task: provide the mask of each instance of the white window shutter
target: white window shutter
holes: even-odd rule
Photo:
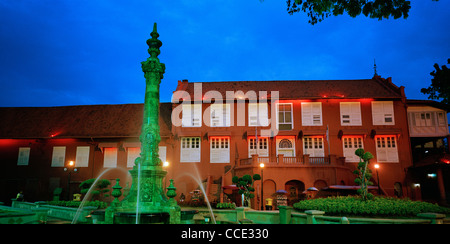
[[[190,104],[183,104],[182,107],[182,126],[185,127],[191,127],[192,125],[192,111],[191,113],[192,108]]]
[[[268,104],[266,103],[259,103],[258,105],[258,109],[259,113],[258,115],[259,121],[259,125],[262,126],[268,126]]]
[[[78,146],[76,152],[76,157],[75,166],[78,167],[88,167],[89,159],[90,146]]]
[[[224,104],[223,108],[222,106],[223,112],[224,122],[224,126],[229,127],[231,123],[230,124],[231,120],[231,111],[230,104]]]
[[[113,168],[117,167],[117,148],[104,148],[104,162],[103,167]]]
[[[322,125],[322,118],[321,103],[319,102],[315,102],[311,104],[313,120],[313,125]]]
[[[311,125],[313,124],[312,119],[312,107],[310,103],[301,103],[302,115],[302,125],[307,126]]]
[[[17,165],[27,165],[29,164],[30,148],[31,147],[20,147],[19,150],[18,160]]]
[[[229,163],[230,161],[230,142],[229,138],[211,138],[210,143],[210,163]]]
[[[193,113],[192,122],[192,126],[196,127],[200,127],[202,124],[202,104],[194,104],[193,107]]]
[[[387,137],[387,140],[390,140],[390,144],[388,143],[389,147],[388,145],[386,152],[387,156],[387,161],[390,162],[398,162],[398,154],[397,145],[395,137],[391,136],[393,137]]]
[[[133,167],[135,165],[135,161],[140,155],[141,150],[140,149],[139,147],[129,147],[127,151],[128,151],[127,156],[127,167]]]
[[[166,153],[167,147],[165,146],[159,146],[159,150],[158,154],[161,161],[162,162],[164,163],[166,160]]]
[[[372,101],[372,111],[373,125],[380,125],[384,124],[384,113],[383,104],[380,102],[378,102]]]
[[[360,104],[359,102],[355,102],[350,104],[350,111],[351,121],[351,125],[362,125],[361,118],[361,113]]]
[[[51,167],[64,167],[65,159],[66,146],[54,146],[53,149],[52,160]]]
[[[256,103],[249,103],[248,106],[248,116],[249,126],[258,126],[258,104]]]

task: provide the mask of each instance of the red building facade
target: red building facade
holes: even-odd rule
[[[303,191],[310,187],[322,188],[334,185],[354,185],[353,171],[358,161],[353,152],[360,147],[374,155],[370,165],[379,164],[379,183],[373,178],[375,185],[379,184],[384,194],[392,196],[411,196],[411,183],[407,179],[407,170],[412,164],[412,158],[408,125],[406,96],[403,87],[398,87],[388,80],[375,75],[372,79],[358,80],[303,81],[254,81],[194,83],[186,81],[179,81],[171,103],[161,103],[160,122],[161,130],[160,157],[169,163],[167,179],[174,179],[179,198],[182,192],[189,200],[190,193],[199,187],[203,188],[210,201],[239,201],[233,189],[232,177],[258,173],[263,175],[263,180],[255,182],[256,196],[253,202],[255,208],[263,203],[262,199],[271,198],[278,189],[288,192],[290,203],[301,199]],[[48,200],[57,186],[66,189],[68,172],[63,170],[68,161],[75,161],[75,165],[79,170],[71,175],[71,193],[75,193],[77,183],[103,173],[105,177],[113,180],[117,177],[130,180],[125,171],[131,168],[139,152],[139,138],[142,116],[142,104],[102,105],[43,108],[0,108],[3,119],[0,136],[1,179],[0,186],[1,201],[7,201],[22,189],[30,200]],[[125,187],[125,179],[120,182]]]

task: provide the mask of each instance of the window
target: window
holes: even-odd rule
[[[202,109],[201,104],[182,104],[182,126],[185,127],[201,127],[202,123],[201,117],[202,115]]]
[[[358,102],[341,102],[340,105],[341,125],[347,125],[351,126],[355,125],[358,126],[362,125],[361,120],[361,116],[360,103]]]
[[[269,156],[268,143],[268,138],[264,138],[258,137],[258,141],[256,141],[256,137],[252,138],[249,138],[248,142],[249,144],[249,158],[251,158],[251,155],[256,154],[260,156],[267,157]]]
[[[294,137],[282,138],[277,138],[276,142],[277,150],[277,155],[280,154],[282,154],[287,157],[295,157],[295,139]]]
[[[135,165],[135,161],[140,155],[140,151],[141,151],[139,147],[130,147],[126,150],[128,150],[127,159],[127,167],[133,167]]]
[[[395,125],[394,116],[393,102],[391,101],[372,101],[372,111],[373,125]]]
[[[268,126],[268,104],[266,103],[249,103],[248,106],[248,116],[249,126]]]
[[[211,104],[210,109],[210,120],[211,118],[210,125],[212,127],[229,127],[230,125],[230,104]]]
[[[28,165],[29,163],[30,147],[20,147],[19,150],[17,165]]]
[[[438,121],[439,126],[447,126],[448,122],[447,124],[444,112],[439,112],[437,113]]]
[[[397,162],[399,161],[398,156],[398,152],[396,140],[395,136],[375,136],[376,144],[377,160],[380,162]]]
[[[127,150],[128,151],[127,158],[127,167],[132,167],[135,165],[135,161],[140,155],[141,149],[138,147],[128,147]],[[159,152],[158,152],[161,162],[165,162],[166,160],[166,146],[159,146]]]
[[[315,137],[310,136],[306,136],[303,138],[304,148],[304,154],[309,154],[310,157],[324,157],[324,150],[323,141],[323,137],[319,137],[315,136]]]
[[[167,161],[167,147],[165,146],[159,146],[158,150],[159,149],[158,153],[159,157],[159,158],[161,161],[163,163]]]
[[[180,162],[200,162],[200,137],[184,137],[182,138],[181,139],[181,147],[180,158]]]
[[[277,123],[278,130],[292,130],[293,128],[293,121],[292,104],[290,103],[279,103],[281,104],[277,104],[277,108],[278,124]]]
[[[363,140],[362,136],[352,137],[348,136],[344,136],[342,137],[343,147],[343,153],[346,162],[359,162],[359,158],[355,153],[355,151],[359,148],[363,148]]]
[[[417,112],[415,113],[414,114],[415,126],[420,126],[418,127],[425,126],[433,126],[434,124],[431,116],[435,114],[431,112]]]
[[[321,126],[322,124],[322,119],[321,102],[303,102],[301,103],[302,115],[302,125],[305,126]]]
[[[112,168],[117,167],[117,148],[113,147],[109,148],[104,148],[104,167],[110,167]]]
[[[64,146],[54,146],[53,149],[52,160],[51,167],[64,167],[65,161],[65,157],[66,147]]]
[[[230,161],[230,138],[228,137],[211,137],[210,140],[210,162],[213,163],[229,163]]]
[[[89,159],[89,155],[90,147],[88,146],[78,146],[76,152],[76,157],[75,166],[78,167],[88,167]]]

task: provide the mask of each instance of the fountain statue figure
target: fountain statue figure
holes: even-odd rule
[[[141,134],[139,138],[141,143],[141,151],[140,156],[135,160],[135,164],[130,172],[133,182],[129,193],[116,208],[116,216],[117,220],[126,215],[133,215],[135,219],[143,219],[144,215],[165,216],[170,216],[166,222],[173,223],[179,223],[180,219],[180,208],[173,199],[169,200],[164,192],[163,185],[163,180],[167,173],[162,167],[162,163],[158,154],[158,145],[161,140],[160,136],[159,117],[159,92],[161,80],[165,71],[165,65],[159,61],[158,57],[162,43],[158,38],[157,27],[156,22],[151,33],[151,38],[147,40],[149,57],[146,61],[141,62],[146,82],[146,86],[142,127]],[[175,197],[173,188],[169,198]]]

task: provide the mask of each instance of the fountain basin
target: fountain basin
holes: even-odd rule
[[[152,213],[139,213],[139,224],[157,224],[155,223],[169,224],[170,214],[166,212],[156,212]],[[115,212],[114,223],[117,224],[136,224],[136,216],[137,218],[136,212],[117,212],[116,214]]]
[[[195,214],[199,213],[199,211],[197,210],[181,210],[181,218],[182,222],[184,220],[192,220]]]

